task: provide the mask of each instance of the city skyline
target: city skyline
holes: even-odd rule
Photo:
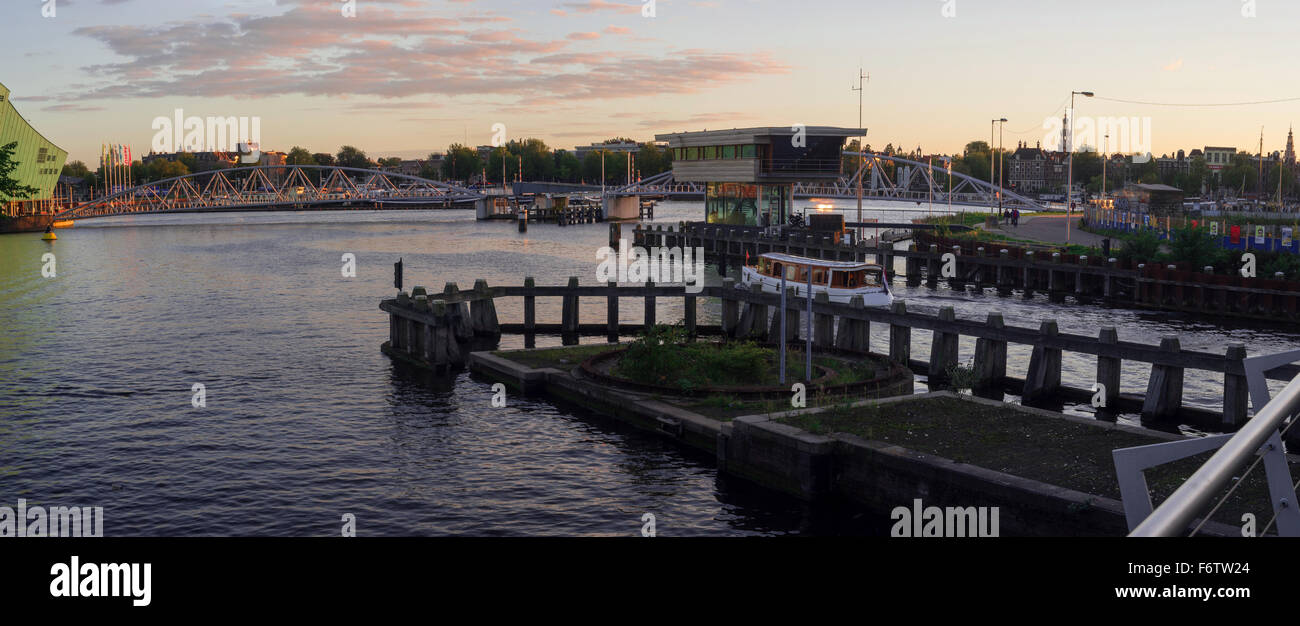
[[[297,144],[315,152],[332,152],[349,143],[374,156],[418,157],[456,143],[489,144],[501,123],[507,140],[534,137],[563,150],[620,135],[643,141],[657,133],[790,123],[858,125],[858,65],[867,73],[862,114],[871,147],[957,154],[968,141],[985,139],[989,118],[1006,117],[1004,146],[1047,140],[1067,107],[1070,90],[1097,92],[1076,102],[1077,117],[1150,120],[1149,148],[1156,155],[1210,145],[1256,152],[1262,125],[1265,154],[1282,150],[1299,102],[1281,79],[1288,64],[1282,25],[1300,17],[1300,8],[1273,1],[1207,0],[1182,3],[1175,9],[1099,2],[1087,9],[1006,1],[945,0],[877,3],[825,2],[805,11],[770,2],[656,2],[650,18],[642,0],[527,3],[513,0],[356,0],[356,17],[343,17],[347,3],[197,1],[180,5],[144,0],[33,0],[31,10],[13,14],[11,40],[23,61],[2,76],[23,116],[76,159],[94,165],[98,142],[128,143],[141,155],[149,153],[154,119],[181,108],[187,116],[260,117],[263,146],[284,151]],[[1074,145],[1103,147],[1078,136]],[[717,28],[728,20],[745,28]]]

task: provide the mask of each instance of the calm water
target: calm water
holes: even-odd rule
[[[49,245],[34,235],[0,235],[0,451],[0,507],[17,503],[104,506],[106,535],[336,535],[343,513],[355,514],[361,535],[639,535],[642,513],[654,513],[662,535],[826,534],[875,532],[883,522],[870,515],[814,510],[718,477],[709,458],[568,407],[513,397],[505,409],[491,409],[489,383],[464,374],[436,385],[391,363],[378,349],[389,329],[377,301],[392,294],[392,262],[404,258],[407,284],[439,289],[449,280],[469,289],[477,277],[495,284],[519,284],[530,274],[541,284],[561,284],[571,275],[594,284],[597,248],[605,244],[606,225],[534,226],[522,239],[510,223],[476,223],[470,211],[393,212],[389,211],[148,216],[85,221]],[[960,317],[980,319],[990,310],[1003,310],[1008,324],[1036,326],[1038,318],[1057,317],[1063,331],[1095,334],[1098,325],[1117,324],[1122,339],[1154,342],[1161,334],[1178,334],[1185,348],[1220,351],[1228,341],[1245,342],[1253,354],[1291,348],[1297,336],[1284,328],[1226,327],[1204,320],[1097,307],[1075,308],[1013,297],[906,288],[897,284],[910,309],[930,312],[952,304]],[[1222,385],[1188,374],[1187,401],[1213,407]],[[1086,387],[1091,382],[1092,361],[1066,355],[1066,382]],[[657,211],[660,222],[694,218],[702,212],[696,203],[666,203]],[[503,301],[498,308],[502,321],[520,321],[520,302]],[[42,254],[56,253],[57,278],[42,278]],[[340,275],[345,252],[357,257],[357,278]],[[539,319],[558,318],[558,302],[539,301]],[[206,386],[206,408],[190,406],[195,382]],[[671,302],[660,301],[663,322],[681,317]],[[913,351],[925,358],[929,337],[917,331]],[[1011,348],[1011,369],[1023,368],[1028,355]],[[603,307],[584,311],[584,321],[604,321]],[[705,303],[703,322],[717,316],[717,303]],[[623,306],[625,320],[640,321],[637,307]],[[1145,381],[1145,370],[1134,367],[1125,381]],[[883,219],[910,219],[908,214],[868,212]],[[873,345],[885,346],[884,327],[876,330]],[[972,358],[972,341],[963,344],[962,360]]]

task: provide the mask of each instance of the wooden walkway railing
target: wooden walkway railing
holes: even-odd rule
[[[1055,319],[1041,320],[1037,328],[1006,325],[1000,313],[991,313],[984,322],[957,319],[952,307],[942,307],[935,316],[908,311],[905,301],[896,301],[891,309],[862,307],[860,300],[850,304],[831,303],[820,293],[812,304],[814,345],[866,352],[871,349],[871,324],[888,325],[888,355],[938,384],[945,382],[951,369],[958,364],[958,340],[962,335],[976,339],[974,366],[977,391],[1019,393],[1026,404],[1055,404],[1063,398],[1092,398],[1094,391],[1061,385],[1062,352],[1096,356],[1095,381],[1104,386],[1107,410],[1131,409],[1151,418],[1194,417],[1201,426],[1230,431],[1246,419],[1248,393],[1242,361],[1247,355],[1244,345],[1229,345],[1223,354],[1182,350],[1176,336],[1164,337],[1158,345],[1119,341],[1115,327],[1100,328],[1097,337],[1060,332]],[[385,348],[434,368],[464,363],[464,344],[477,336],[495,341],[502,333],[524,334],[526,347],[534,347],[536,335],[560,335],[565,345],[577,344],[580,335],[604,335],[612,342],[656,324],[659,299],[681,299],[684,327],[698,335],[714,335],[767,341],[778,337],[780,295],[736,288],[733,279],[691,295],[681,285],[583,286],[572,276],[566,286],[539,286],[529,277],[522,286],[490,287],[480,279],[472,291],[461,291],[451,282],[442,293],[427,293],[421,286],[379,304],[390,316],[390,340]],[[1221,413],[1183,406],[1183,374],[1189,368],[1222,377],[1224,390]],[[1135,361],[1151,365],[1144,396],[1127,396],[1120,393],[1122,362]],[[1010,343],[1030,347],[1031,357],[1023,378],[1007,375],[1007,347]],[[495,299],[517,297],[523,300],[523,323],[498,323]],[[796,337],[808,302],[791,294],[787,296],[787,340]],[[603,299],[607,314],[605,324],[579,324],[580,301]],[[562,299],[560,323],[539,323],[536,317],[536,298]],[[701,297],[721,300],[721,325],[698,325],[698,307]],[[641,325],[620,322],[620,299],[641,298],[644,312]],[[930,356],[925,362],[912,358],[912,328],[932,332]],[[1269,371],[1269,379],[1288,380],[1300,373],[1300,367],[1288,365]]]

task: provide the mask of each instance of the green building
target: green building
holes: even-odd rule
[[[19,113],[10,101],[10,90],[0,83],[0,147],[17,141],[12,158],[19,165],[12,174],[19,184],[35,187],[40,190],[34,197],[17,199],[0,194],[0,208],[4,215],[13,217],[48,212],[43,205],[51,199],[68,153],[49,141],[32,127]]]

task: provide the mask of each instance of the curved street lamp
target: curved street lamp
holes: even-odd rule
[[[1071,215],[1073,206],[1072,185],[1073,137],[1073,124],[1075,116],[1074,111],[1074,97],[1077,95],[1083,95],[1086,97],[1093,97],[1095,92],[1087,91],[1072,91],[1069,121],[1068,146],[1066,146],[1068,167],[1066,196],[1067,216],[1067,245],[1070,245],[1071,223],[1072,219]]]

